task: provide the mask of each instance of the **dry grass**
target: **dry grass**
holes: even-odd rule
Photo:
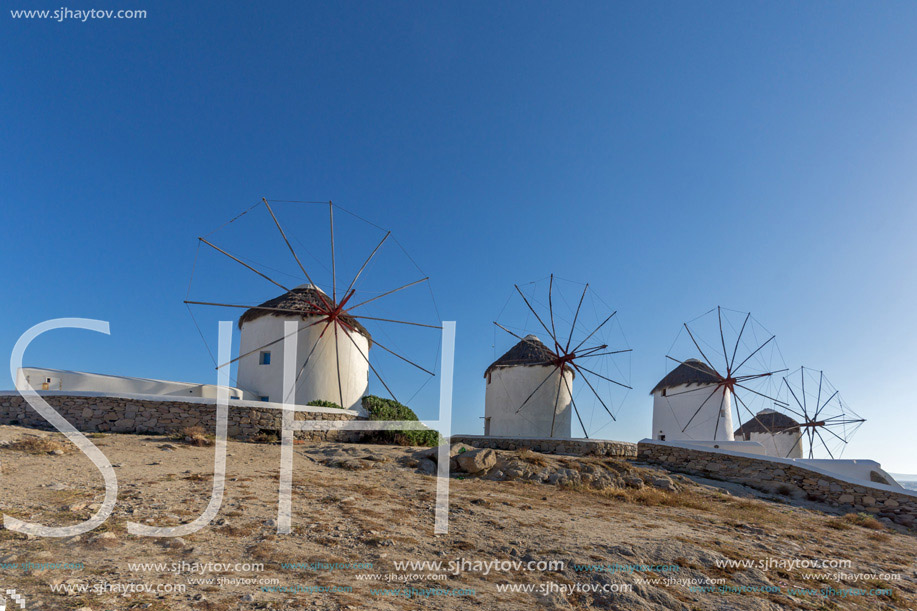
[[[190,445],[204,447],[213,446],[215,443],[215,436],[207,433],[202,427],[196,426],[192,427],[187,427],[178,432],[172,439],[183,442]]]
[[[280,554],[280,550],[275,543],[272,542],[273,537],[266,537],[261,541],[256,543],[248,548],[247,552],[250,557],[257,560],[265,562],[274,560]]]
[[[542,467],[545,467],[550,463],[543,454],[536,453],[527,448],[516,451],[516,455],[519,459],[531,464]]]
[[[886,543],[892,541],[892,537],[888,534],[884,532],[874,532],[868,534],[867,537],[871,540],[883,543]]]
[[[867,513],[862,512],[860,513],[850,513],[838,518],[833,519],[828,521],[827,526],[837,530],[848,530],[855,526],[878,531],[885,530],[885,526],[873,516]]]
[[[249,528],[239,527],[227,524],[216,528],[214,530],[222,535],[232,537],[241,537],[249,535],[253,529]]]
[[[24,436],[10,443],[7,448],[12,450],[35,454],[62,453],[70,453],[75,449],[72,444],[66,443],[50,437]]]
[[[271,433],[260,432],[247,440],[252,443],[261,444],[276,444],[280,441],[279,437],[275,434]]]
[[[680,507],[694,509],[708,509],[708,504],[694,494],[684,492],[676,493],[648,487],[636,489],[615,489],[611,490],[611,496],[632,503],[647,507],[655,506]]]
[[[774,525],[784,525],[788,519],[784,514],[772,510],[770,505],[760,500],[748,499],[725,496],[718,500],[724,505],[716,511],[736,524],[757,524],[766,523]],[[705,509],[712,510],[708,503]]]
[[[216,602],[204,599],[195,603],[194,604],[194,608],[203,611],[229,611],[234,608],[230,603],[222,602]],[[166,609],[166,607],[161,607],[162,609]]]
[[[84,543],[84,547],[91,550],[101,551],[102,550],[109,550],[120,547],[123,543],[116,538],[108,538],[99,536],[95,536]]]
[[[862,585],[860,587],[878,590],[886,590],[888,594],[883,596],[884,599],[892,603],[896,603],[895,608],[902,608],[904,605],[900,604],[905,602],[899,593],[900,587],[896,588],[891,584],[883,580],[868,579],[861,582]]]

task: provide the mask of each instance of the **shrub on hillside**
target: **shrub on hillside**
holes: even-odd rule
[[[369,414],[369,421],[418,421],[419,419],[410,408],[394,400],[386,399],[372,395],[363,397],[362,404]],[[371,433],[369,437],[371,441],[401,445],[424,446],[437,446],[440,442],[440,434],[436,431],[431,429],[418,430],[379,431]]]
[[[343,409],[342,406],[334,402],[320,399],[316,399],[311,401],[306,404],[309,406],[314,406],[330,408]]]

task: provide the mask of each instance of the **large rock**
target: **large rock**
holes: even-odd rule
[[[466,451],[457,455],[456,460],[460,469],[470,474],[480,473],[488,470],[495,466],[497,461],[497,457],[496,452],[492,449],[486,448],[476,450]]]
[[[674,492],[678,490],[674,483],[669,477],[663,476],[657,476],[652,479],[651,483],[653,487],[668,491]]]
[[[417,452],[413,455],[415,459],[422,460],[427,459],[437,463],[439,455],[439,447],[434,447]],[[449,450],[449,457],[453,458],[462,453],[475,450],[474,448],[465,444],[459,443],[452,444]]]

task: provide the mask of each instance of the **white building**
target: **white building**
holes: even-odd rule
[[[690,358],[668,373],[651,392],[654,399],[652,439],[663,441],[733,441],[732,394],[726,386],[718,386],[722,378],[704,362]]]
[[[560,370],[555,364],[559,356],[549,349],[535,335],[528,335],[486,369],[484,376],[486,380],[485,407],[485,435],[527,438],[569,438],[571,434],[571,392],[573,387],[574,371],[568,364]]]
[[[171,397],[192,397],[213,399],[217,397],[217,385],[199,384],[121,376],[32,367],[23,367],[18,370],[15,385],[17,390],[25,390],[29,388],[39,391],[145,395],[153,395]],[[257,397],[238,388],[229,387],[230,399],[257,400]]]
[[[345,408],[357,408],[368,387],[368,358],[372,341],[369,333],[358,321],[346,315],[341,316],[337,332],[337,352],[335,348],[335,323],[327,324],[321,319],[327,316],[316,314],[317,310],[324,307],[322,296],[330,303],[331,299],[320,289],[311,285],[301,285],[284,294],[247,311],[239,318],[240,338],[240,356],[252,352],[239,360],[236,384],[262,400],[279,403],[287,402],[304,405],[314,400],[325,400],[339,404]],[[295,397],[283,397],[283,342],[270,343],[286,335],[285,321],[298,322]],[[286,312],[276,310],[291,310],[302,313]]]
[[[756,441],[763,445],[768,455],[783,458],[803,458],[802,432],[799,423],[787,415],[775,411],[771,409],[764,409],[756,414],[756,418],[750,419],[735,431],[734,436],[737,440]]]

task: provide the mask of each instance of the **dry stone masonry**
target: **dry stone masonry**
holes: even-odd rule
[[[638,444],[638,459],[644,462],[662,465],[670,470],[745,484],[756,488],[792,494],[799,494],[813,500],[851,511],[868,512],[912,528],[917,522],[917,495],[847,482],[806,468],[765,459],[676,447],[660,443],[642,443]]]
[[[216,401],[206,399],[182,400],[68,394],[41,393],[42,398],[46,401],[77,429],[83,432],[103,432],[157,434],[172,434],[191,427],[201,427],[207,432],[215,432]],[[230,401],[227,430],[230,437],[238,439],[249,439],[261,433],[280,435],[282,409],[254,406],[249,402],[238,403]],[[0,424],[12,424],[40,428],[51,427],[20,395],[0,395]],[[353,431],[295,431],[296,438],[317,441],[358,441],[361,433]],[[355,412],[343,410],[326,410],[295,413],[294,420],[350,421],[359,418]]]
[[[513,450],[528,449],[532,451],[547,454],[556,454],[574,456],[604,456],[624,458],[634,458],[637,454],[637,444],[627,442],[581,439],[533,438],[517,438],[470,435],[458,435],[450,437],[453,443],[462,443],[479,448],[487,448],[505,450]]]

